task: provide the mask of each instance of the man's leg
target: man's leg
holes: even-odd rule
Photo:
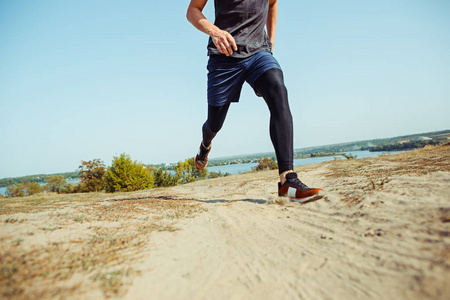
[[[275,68],[264,72],[254,83],[255,90],[263,97],[270,111],[270,135],[275,151],[279,168],[279,175],[293,170],[293,126],[292,117],[289,106],[287,90],[284,84],[283,72],[279,69]],[[282,183],[284,183],[284,178],[282,178]]]
[[[205,169],[208,162],[208,156],[211,149],[211,143],[213,139],[217,133],[222,127],[226,117],[230,104],[230,103],[223,106],[216,106],[208,105],[208,117],[207,121],[203,125],[202,130],[203,134],[203,138],[202,142],[200,146],[199,152],[195,158],[195,162],[197,169],[201,170]]]
[[[225,57],[210,56],[207,67],[208,71],[207,93],[208,103],[208,118],[202,128],[203,135],[202,142],[200,146],[199,152],[195,158],[195,162],[197,169],[202,170],[206,168],[208,161],[208,156],[211,149],[211,141],[222,127],[224,122],[231,102],[238,102],[241,90],[245,79],[244,77],[245,73],[243,61]]]
[[[255,81],[254,86],[256,92],[262,95],[267,104],[271,114],[270,121],[270,134],[275,150],[279,167],[280,181],[277,193],[281,196],[288,196],[292,201],[302,202],[314,200],[323,197],[323,190],[315,188],[310,188],[300,181],[293,169],[293,124],[287,96],[287,90],[284,84],[283,74],[280,69],[275,68],[265,72]]]
[[[229,103],[225,105],[218,107],[216,106],[208,105],[208,117],[202,128],[203,134],[203,142],[204,146],[209,147],[213,138],[214,138],[217,133],[222,127],[226,117],[230,105]]]

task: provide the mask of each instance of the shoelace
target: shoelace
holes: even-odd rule
[[[294,179],[289,179],[287,180],[291,186],[300,188],[301,189],[309,189],[309,187],[307,186],[297,178],[292,178]]]

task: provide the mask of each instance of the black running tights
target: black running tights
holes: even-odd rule
[[[293,170],[293,126],[292,117],[289,106],[287,90],[284,84],[283,72],[277,68],[268,70],[264,73],[255,81],[254,85],[255,91],[262,95],[270,111],[270,135],[275,151],[278,163],[279,170],[279,174],[289,170]],[[223,125],[230,103],[224,106],[218,107],[208,105],[208,118],[203,127],[203,145],[209,146],[212,140]]]

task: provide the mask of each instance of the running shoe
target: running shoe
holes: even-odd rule
[[[292,201],[299,202],[303,202],[316,200],[322,198],[324,193],[322,189],[316,188],[310,188],[303,183],[299,180],[297,175],[295,172],[293,172],[286,174],[286,181],[282,186],[280,181],[278,184],[278,192],[279,196],[283,196],[288,197]]]
[[[208,156],[211,149],[211,144],[209,147],[205,147],[203,143],[203,141],[200,146],[199,151],[195,158],[195,164],[197,169],[199,170],[203,170],[206,168],[208,161]]]

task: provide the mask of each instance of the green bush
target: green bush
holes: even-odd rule
[[[25,182],[23,183],[25,187],[25,191],[27,195],[32,195],[36,194],[41,193],[44,191],[42,187],[41,187],[39,183],[35,182],[29,183],[31,182]]]
[[[157,187],[168,187],[177,185],[179,180],[178,176],[174,175],[170,173],[165,169],[160,168],[154,171],[154,186]]]
[[[44,187],[45,190],[48,191],[52,192],[61,193],[67,184],[67,182],[63,175],[55,175],[53,176],[49,176],[47,183]]]
[[[131,160],[130,155],[122,154],[118,157],[114,157],[111,167],[108,167],[107,171],[104,177],[105,179],[105,188],[106,192],[113,192],[134,191],[138,190],[149,189],[153,187],[153,177],[149,169],[145,168],[143,164]]]
[[[179,179],[179,183],[187,183],[192,182],[198,179],[206,179],[208,175],[208,171],[206,169],[201,171],[196,168],[194,157],[187,159],[183,162],[179,162],[175,168],[176,175],[177,175]]]

